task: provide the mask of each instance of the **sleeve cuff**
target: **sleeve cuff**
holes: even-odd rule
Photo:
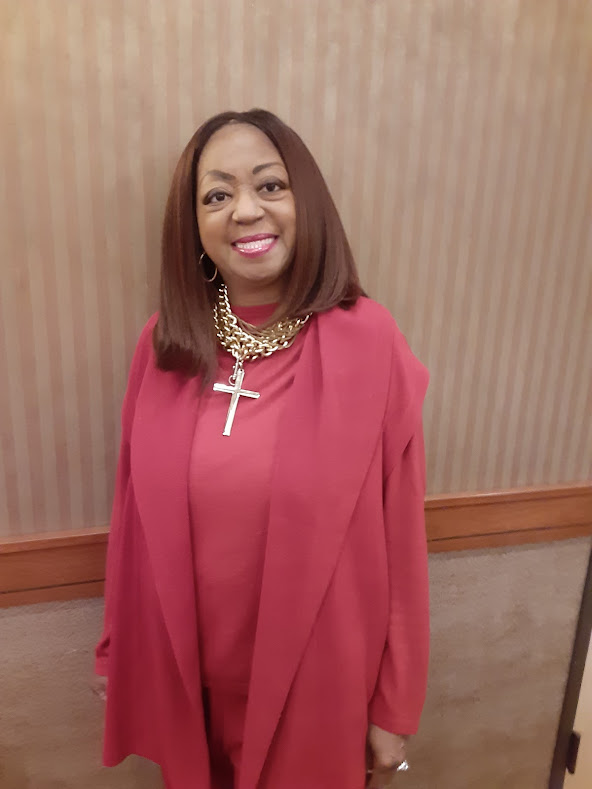
[[[95,674],[106,677],[108,672],[108,659],[105,655],[105,657],[96,657],[95,662]]]
[[[369,723],[393,734],[409,736],[416,734],[418,729],[419,723],[418,718],[407,717],[395,714],[382,700],[377,698],[372,700],[369,706],[368,713]]]

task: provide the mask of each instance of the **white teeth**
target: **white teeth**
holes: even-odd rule
[[[273,242],[275,238],[269,237],[271,238],[262,239],[254,241],[246,242],[235,242],[236,247],[242,250],[251,251],[260,250],[269,247]]]

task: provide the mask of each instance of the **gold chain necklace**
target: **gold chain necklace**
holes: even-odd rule
[[[224,349],[233,355],[235,362],[234,369],[229,379],[229,385],[217,383],[213,386],[214,391],[224,392],[232,395],[223,434],[229,437],[240,396],[259,398],[260,393],[243,389],[244,370],[243,365],[245,361],[269,356],[277,351],[290,347],[301,329],[310,318],[310,314],[302,318],[280,320],[271,326],[262,330],[238,318],[232,311],[229,300],[227,288],[223,284],[218,293],[218,298],[213,308],[214,321],[218,340]]]
[[[278,350],[290,347],[298,333],[310,317],[310,314],[303,318],[289,319],[284,319],[263,330],[241,320],[233,313],[229,301],[227,289],[224,284],[219,290],[218,299],[214,307],[214,320],[216,328],[217,337],[223,348],[232,354],[235,359],[242,362],[270,355]]]

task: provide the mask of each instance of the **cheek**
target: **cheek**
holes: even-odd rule
[[[215,214],[206,214],[200,215],[198,211],[198,228],[201,240],[203,245],[214,244],[219,243],[221,235],[220,222],[216,220],[220,218]]]
[[[208,234],[208,224],[206,219],[204,215],[198,209],[196,212],[196,217],[199,236],[202,242],[202,244],[204,240]]]
[[[284,220],[285,236],[291,246],[293,246],[295,242],[296,232],[296,215],[295,206],[291,206],[286,212]]]

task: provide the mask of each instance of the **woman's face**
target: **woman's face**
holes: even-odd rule
[[[228,289],[231,302],[240,306],[277,302],[281,298],[283,281],[294,250],[296,227],[295,204],[286,169],[277,150],[266,135],[253,125],[232,123],[212,134],[200,157],[197,174],[197,219],[201,241],[206,254],[216,265]]]

